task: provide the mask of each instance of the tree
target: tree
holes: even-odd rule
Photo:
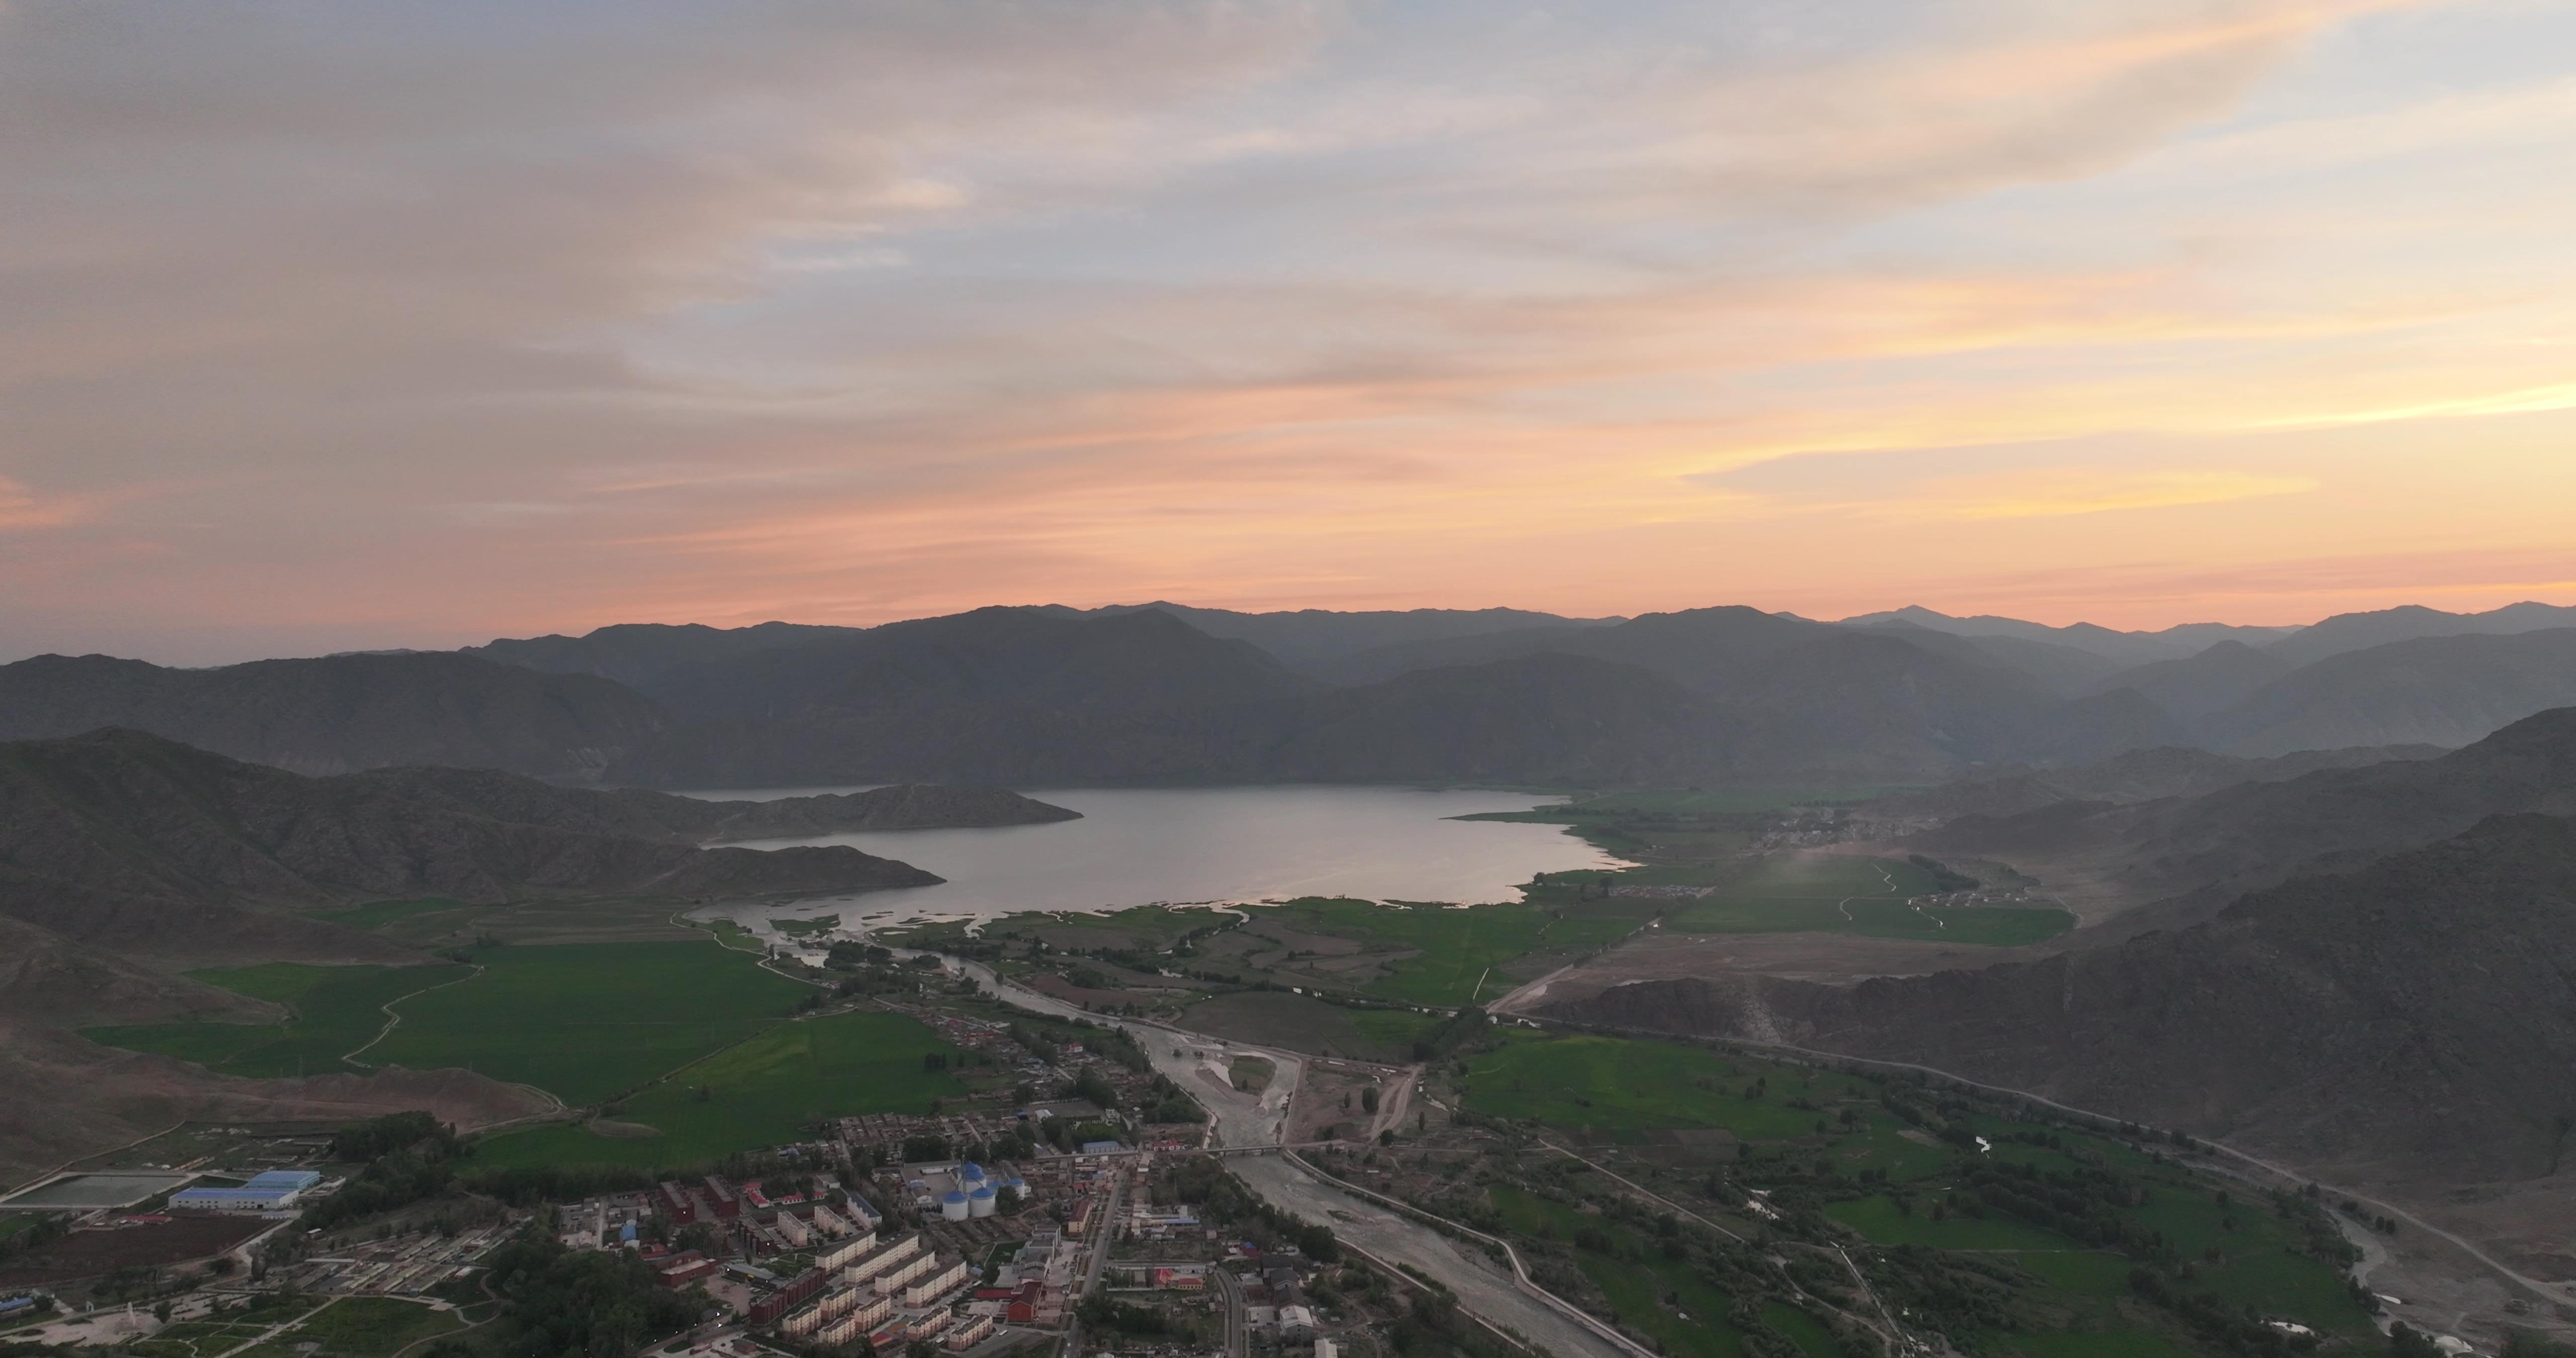
[[[2391,1358],[2440,1358],[2441,1351],[2429,1337],[2403,1322],[2398,1322],[2392,1327],[2390,1351]]]

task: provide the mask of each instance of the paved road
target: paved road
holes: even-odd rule
[[[1218,1265],[1211,1270],[1226,1303],[1225,1347],[1228,1358],[1249,1358],[1249,1337],[1245,1301],[1240,1286],[1231,1270]]]
[[[1431,1228],[1340,1191],[1279,1156],[1230,1156],[1229,1168],[1251,1188],[1279,1208],[1332,1228],[1337,1237],[1385,1261],[1409,1265],[1453,1290],[1468,1313],[1520,1333],[1549,1358],[1630,1358],[1622,1350],[1519,1290],[1503,1267],[1464,1252]],[[1115,1021],[1140,1039],[1157,1070],[1189,1090],[1216,1118],[1209,1145],[1226,1149],[1277,1145],[1282,1138],[1290,1099],[1303,1075],[1306,1057],[1130,1019]],[[1005,981],[980,964],[948,959],[982,988],[1008,1003],[1035,1011],[1100,1019],[1062,1001]],[[1275,1064],[1273,1079],[1258,1096],[1235,1089],[1224,1073],[1234,1054],[1259,1055]]]
[[[1281,1156],[1248,1156],[1230,1160],[1228,1168],[1268,1201],[1303,1218],[1330,1226],[1340,1240],[1385,1260],[1408,1264],[1457,1293],[1462,1310],[1524,1336],[1540,1352],[1555,1358],[1630,1358],[1624,1351],[1518,1290],[1508,1272],[1479,1255],[1471,1255],[1427,1227],[1318,1181]]]

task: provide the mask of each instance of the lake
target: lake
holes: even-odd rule
[[[1539,872],[1612,866],[1620,861],[1551,825],[1457,821],[1460,815],[1528,809],[1555,799],[1531,794],[1368,787],[1267,786],[1218,788],[1029,790],[1026,795],[1082,813],[1082,820],[995,829],[871,832],[745,842],[749,848],[836,843],[901,860],[949,879],[941,885],[871,893],[853,899],[840,913],[977,918],[1030,910],[1100,910],[1159,903],[1226,903],[1327,895],[1387,900],[1487,903],[1518,899],[1514,888]],[[691,793],[707,798],[748,800],[854,790],[810,788]],[[700,912],[757,920],[777,908],[754,904]]]

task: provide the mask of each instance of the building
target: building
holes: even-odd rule
[[[839,1270],[866,1255],[878,1246],[873,1232],[866,1232],[818,1253],[815,1259],[816,1268],[828,1271]]]
[[[867,1282],[901,1266],[921,1255],[924,1238],[916,1234],[880,1246],[847,1263],[841,1272],[842,1281],[852,1284]]]
[[[1316,1339],[1314,1349],[1314,1358],[1340,1358],[1341,1352],[1340,1346],[1336,1342],[1329,1339]]]
[[[779,1290],[755,1302],[747,1313],[750,1323],[756,1326],[774,1322],[794,1307],[818,1295],[831,1276],[821,1269],[810,1269],[792,1280]]]
[[[168,1203],[173,1209],[204,1211],[278,1211],[293,1207],[304,1193],[322,1182],[322,1175],[312,1171],[268,1171],[255,1175],[239,1188],[189,1188],[172,1195]]]
[[[964,1285],[969,1277],[965,1261],[961,1259],[953,1262],[944,1268],[927,1273],[907,1286],[903,1294],[903,1304],[907,1307],[919,1307],[927,1305],[935,1298]]]
[[[973,1347],[992,1335],[996,1327],[995,1319],[988,1314],[970,1318],[959,1325],[950,1332],[944,1342],[945,1347],[951,1351],[963,1351]]]
[[[1277,1315],[1277,1327],[1281,1339],[1288,1341],[1298,1341],[1313,1337],[1317,1328],[1316,1316],[1309,1308],[1297,1304],[1279,1308]]]

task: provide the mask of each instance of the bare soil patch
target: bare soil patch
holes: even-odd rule
[[[33,1255],[0,1270],[0,1287],[48,1286],[131,1267],[164,1267],[216,1255],[260,1233],[275,1223],[257,1217],[177,1217],[165,1222],[100,1230],[77,1230]]]
[[[1308,1062],[1291,1102],[1284,1133],[1290,1144],[1337,1139],[1359,1140],[1365,1137],[1372,1118],[1363,1105],[1361,1090],[1384,1086],[1396,1072],[1380,1067],[1347,1062],[1321,1060]]]
[[[1510,1007],[1585,999],[1631,981],[1756,974],[1842,985],[1876,976],[1907,976],[2030,960],[2046,954],[2039,949],[1948,945],[1935,942],[1866,938],[1826,934],[1762,934],[1694,935],[1653,929],[1549,978],[1543,996],[1523,996]]]

